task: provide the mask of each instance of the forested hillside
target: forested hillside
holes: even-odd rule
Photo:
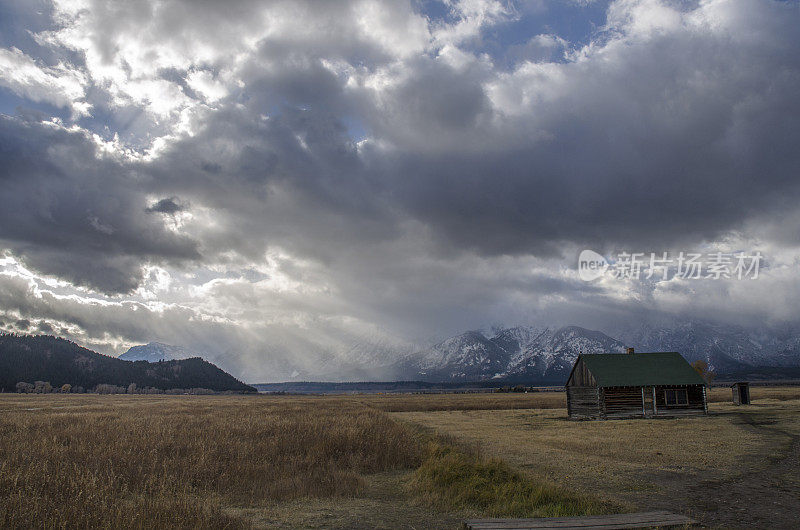
[[[15,391],[18,382],[33,383],[37,381],[47,381],[55,388],[66,384],[82,387],[89,390],[99,385],[114,385],[126,387],[133,383],[139,388],[170,389],[183,389],[202,388],[217,391],[255,392],[254,388],[239,381],[214,365],[199,358],[151,363],[144,361],[126,361],[100,354],[63,339],[51,336],[39,336],[0,334],[0,391]]]

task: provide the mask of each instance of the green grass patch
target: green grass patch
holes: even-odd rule
[[[488,517],[547,517],[588,515],[620,512],[621,507],[608,502],[600,501],[576,494],[556,485],[536,482],[530,478],[509,468],[505,462],[495,459],[486,459],[475,453],[447,444],[431,441],[427,458],[414,473],[409,486],[416,494],[442,509],[473,510]]]

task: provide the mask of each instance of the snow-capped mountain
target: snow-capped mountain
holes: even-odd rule
[[[478,331],[470,331],[448,339],[436,345],[428,351],[423,353],[415,363],[418,370],[419,375],[426,379],[482,379],[490,377],[504,369],[510,357],[510,352],[500,345],[491,340]]]
[[[512,359],[505,372],[495,376],[506,378],[526,378],[533,377],[546,380],[566,378],[579,353],[621,353],[625,351],[625,344],[599,331],[594,331],[576,326],[568,326],[556,330],[546,327],[532,342],[520,344],[518,352]],[[504,330],[501,336],[506,336],[510,330]],[[510,328],[516,330],[521,328]]]
[[[773,330],[747,330],[739,326],[719,325],[697,321],[684,321],[658,325],[643,324],[633,328],[619,330],[614,334],[627,344],[635,345],[637,349],[652,351],[679,351],[688,361],[704,360],[715,370],[722,373],[741,370],[753,366],[798,366],[800,362],[800,335],[790,330],[777,331]]]
[[[118,357],[119,359],[131,361],[144,360],[150,362],[157,362],[163,360],[177,360],[198,357],[203,357],[199,354],[180,347],[157,342],[151,342],[145,345],[134,346]]]
[[[416,371],[415,376],[420,379],[441,381],[460,380],[466,381],[496,378],[526,380],[530,379],[558,381],[565,378],[575,360],[580,353],[623,352],[626,345],[600,332],[573,326],[560,328],[515,327],[497,329],[489,336],[479,331],[470,331],[443,341],[420,355],[413,367]]]
[[[634,347],[637,352],[678,351],[689,361],[704,360],[719,374],[758,373],[759,368],[770,367],[771,378],[780,376],[792,366],[795,374],[800,366],[800,333],[792,329],[763,329],[754,331],[734,326],[695,321],[674,321],[658,324],[635,324],[613,330],[595,331],[573,325],[562,327],[526,326],[494,328],[490,331],[468,331],[427,346],[386,339],[366,338],[297,358],[264,354],[262,362],[274,365],[276,380],[309,381],[360,381],[419,380],[431,382],[481,381],[495,379],[512,382],[561,384],[565,381],[579,353],[624,352],[626,347]],[[156,361],[204,356],[181,347],[155,343],[129,348],[119,359]],[[210,360],[237,374],[244,370],[235,363],[236,355],[219,354]]]
[[[641,324],[635,327],[621,328],[609,334],[576,326],[568,326],[559,328],[527,326],[494,329],[490,332],[469,331],[443,341],[422,352],[405,365],[405,377],[430,381],[474,381],[494,378],[513,381],[564,382],[579,353],[624,352],[626,347],[633,347],[639,352],[678,351],[689,361],[704,360],[719,374],[748,372],[754,368],[773,367],[796,367],[800,366],[800,334],[790,329],[750,331],[740,327],[695,321],[676,321],[660,326]]]

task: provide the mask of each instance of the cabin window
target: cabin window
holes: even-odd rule
[[[679,406],[688,405],[688,395],[686,389],[665,389],[665,402],[667,406]]]

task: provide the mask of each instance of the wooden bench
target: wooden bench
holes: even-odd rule
[[[664,511],[653,512],[590,516],[522,519],[477,519],[465,521],[462,525],[463,530],[490,530],[557,529],[561,530],[578,529],[595,529],[599,530],[622,529],[653,528],[684,526],[690,526],[698,523],[689,517]]]

